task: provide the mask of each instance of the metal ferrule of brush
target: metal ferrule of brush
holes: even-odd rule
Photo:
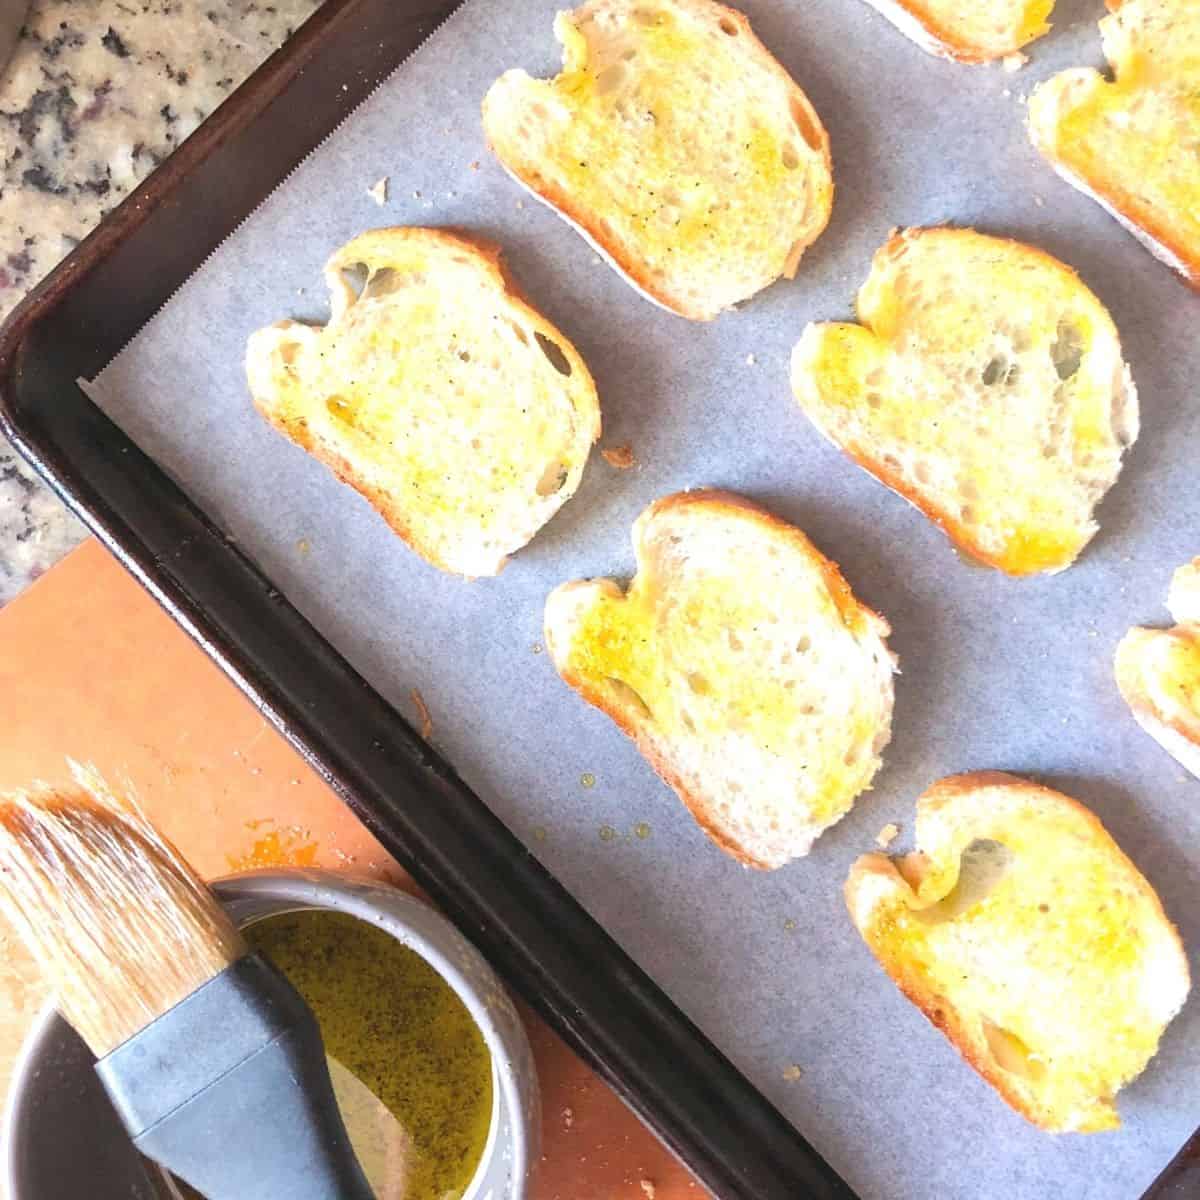
[[[260,955],[248,955],[238,960],[99,1061],[95,1068],[138,1150],[212,1200],[374,1200],[374,1194],[355,1157],[334,1096],[319,1029],[311,1011],[289,982]]]

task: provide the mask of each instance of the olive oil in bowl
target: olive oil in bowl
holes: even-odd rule
[[[383,930],[346,913],[308,909],[264,918],[243,931],[251,947],[264,953],[293,983],[318,1018],[343,1114],[360,1159],[381,1200],[459,1200],[471,1183],[487,1142],[493,1114],[492,1061],[483,1035],[457,993],[425,959]]]

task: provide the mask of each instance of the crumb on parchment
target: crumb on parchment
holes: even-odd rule
[[[791,1064],[783,1069],[783,1077],[785,1081],[792,1082],[798,1081],[803,1075],[803,1070],[799,1065]]]
[[[647,1200],[655,1200],[656,1196],[656,1186],[650,1179],[643,1177],[639,1182],[641,1190],[647,1198]]]
[[[901,829],[894,823],[889,823],[880,830],[875,839],[877,845],[885,849],[890,846],[899,834]]]
[[[381,207],[387,202],[389,177],[386,176],[381,178],[367,190],[368,195]]]
[[[633,448],[629,442],[620,445],[611,447],[605,447],[601,449],[601,455],[609,466],[619,470],[627,470],[633,468],[636,464]]]
[[[1003,70],[1007,73],[1014,73],[1020,70],[1030,61],[1029,56],[1020,51],[1015,51],[1001,58],[1001,63]]]
[[[416,709],[421,722],[421,738],[428,742],[433,732],[433,721],[429,710],[419,690],[414,687],[411,691],[411,698]]]

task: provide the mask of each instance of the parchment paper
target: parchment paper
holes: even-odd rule
[[[1036,775],[1090,804],[1155,885],[1192,950],[1200,943],[1200,787],[1133,724],[1112,682],[1112,650],[1130,624],[1165,622],[1163,601],[1172,568],[1200,551],[1195,441],[1200,431],[1200,300],[1089,201],[1062,185],[1026,142],[1022,96],[1057,68],[1100,63],[1097,2],[1066,0],[1024,71],[961,67],[927,57],[860,0],[744,0],[756,31],[806,89],[831,132],[838,187],[832,226],[806,255],[799,274],[709,326],[683,322],[642,300],[559,218],[524,194],[487,154],[478,109],[488,84],[509,65],[551,75],[560,61],[550,28],[557,0],[472,0],[254,213],[97,380],[98,400],[225,527],[360,671],[411,717],[410,689],[418,687],[432,713],[435,740],[484,799],[867,1199],[1135,1200],[1200,1123],[1200,1001],[1186,1007],[1145,1076],[1121,1095],[1122,1132],[1095,1136],[1047,1137],[1010,1112],[884,976],[849,923],[840,892],[849,865],[888,821],[910,833],[916,796],[937,777],[967,769],[998,768]],[[874,790],[802,860],[772,875],[745,871],[711,845],[615,726],[565,688],[540,650],[543,597],[562,580],[632,570],[629,525],[648,502],[675,489],[708,484],[737,489],[796,523],[842,565],[858,596],[890,618],[900,662],[894,740]],[[846,318],[871,256],[893,227],[946,221],[1025,238],[1076,266],[1114,314],[1141,390],[1144,428],[1121,481],[1101,508],[1102,534],[1066,575],[1020,581],[965,564],[927,521],[822,441],[790,399],[786,357],[807,320]],[[620,473],[594,454],[579,493],[498,579],[470,583],[439,573],[410,553],[363,501],[254,415],[241,372],[249,332],[280,317],[325,318],[319,269],[331,250],[366,227],[407,223],[462,225],[500,242],[523,289],[574,341],[598,378],[608,445],[632,442],[639,468]],[[388,175],[391,199],[381,210],[365,189]]]

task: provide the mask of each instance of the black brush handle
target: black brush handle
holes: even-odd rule
[[[212,1200],[374,1200],[374,1194],[354,1154],[335,1099],[317,1021],[292,985],[261,956],[243,957],[97,1063],[96,1070],[137,1149]]]

